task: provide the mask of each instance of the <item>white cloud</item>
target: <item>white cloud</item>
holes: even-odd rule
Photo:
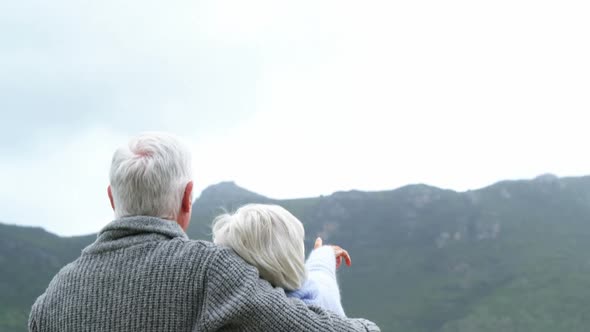
[[[232,180],[259,193],[277,198],[311,196],[354,188],[368,190],[389,189],[409,183],[422,182],[459,190],[477,188],[501,179],[531,177],[548,171],[561,175],[589,174],[590,167],[585,133],[590,89],[590,44],[586,42],[590,24],[590,6],[586,1],[531,1],[527,0],[483,2],[456,0],[444,2],[340,1],[174,1],[164,5],[160,3],[104,1],[89,3],[27,1],[11,2],[9,10],[0,11],[3,42],[0,63],[1,150],[6,150],[0,164],[2,188],[0,194],[4,221],[41,225],[64,235],[95,231],[111,216],[104,193],[111,151],[135,132],[154,129],[174,131],[194,141],[197,190],[221,180]]]
[[[39,142],[28,158],[5,162],[0,165],[0,182],[4,185],[0,193],[0,208],[3,212],[2,221],[41,226],[59,234],[70,235],[95,232],[113,218],[106,192],[108,184],[108,169],[113,151],[127,139],[104,129],[98,128],[89,128],[70,137],[48,136]]]

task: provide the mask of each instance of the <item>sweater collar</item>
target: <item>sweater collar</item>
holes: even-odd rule
[[[181,237],[188,238],[186,234],[178,224],[174,221],[148,216],[134,216],[130,217],[126,217],[115,220],[106,225],[99,233],[99,238],[104,237],[113,240],[127,236],[151,233],[160,234],[170,238]]]
[[[174,221],[148,216],[133,216],[131,217],[126,217],[115,220],[106,225],[99,233],[96,241],[83,251],[87,253],[121,248],[144,242],[162,240],[167,240],[175,238],[179,238],[188,239],[188,237],[179,225]]]

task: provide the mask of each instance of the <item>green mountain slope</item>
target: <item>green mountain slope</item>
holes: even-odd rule
[[[24,227],[0,224],[0,331],[25,331],[29,309],[34,301],[45,289],[54,274],[63,266],[77,257],[83,247],[92,242],[96,236],[87,236],[63,238],[47,232],[40,228]]]
[[[529,181],[505,181],[480,190],[459,193],[422,185],[411,185],[393,191],[373,192],[340,192],[324,197],[289,200],[274,200],[248,191],[229,182],[210,187],[195,201],[189,236],[193,238],[210,239],[210,222],[218,214],[251,202],[280,204],[300,218],[306,227],[306,247],[310,248],[314,237],[322,236],[326,242],[339,244],[350,251],[354,266],[339,270],[344,306],[348,316],[365,317],[377,321],[384,331],[425,332],[550,331],[586,331],[590,321],[585,309],[590,305],[590,194],[590,177],[561,178],[545,175]],[[92,241],[94,237],[59,238],[40,229],[0,225],[0,331],[22,331],[28,308],[60,267],[77,256],[82,248]]]
[[[306,227],[308,249],[316,236],[323,236],[327,242],[340,244],[351,251],[354,263],[352,269],[342,268],[340,274],[344,305],[348,315],[367,317],[376,321],[387,331],[445,331],[580,331],[590,324],[590,318],[583,312],[590,302],[590,294],[585,294],[590,278],[590,259],[586,253],[590,247],[590,177],[558,179],[551,176],[543,176],[531,181],[506,181],[480,190],[458,193],[422,185],[415,185],[384,192],[343,192],[320,198],[276,201],[261,197],[259,202],[274,202],[287,208],[302,220]],[[209,222],[220,208],[233,209],[225,202],[208,200],[206,205],[198,200],[195,205],[195,217],[189,233],[196,238],[209,232]]]

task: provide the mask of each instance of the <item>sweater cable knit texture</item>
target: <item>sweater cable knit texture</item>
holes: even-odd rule
[[[113,221],[102,230],[94,243],[84,249],[80,257],[60,270],[33,306],[29,320],[29,332],[84,332],[104,331],[123,332],[150,331],[302,331],[375,332],[380,330],[372,321],[344,318],[316,306],[308,306],[298,299],[286,297],[284,291],[259,278],[258,271],[246,263],[229,249],[216,246],[208,242],[189,240],[177,223],[152,217],[137,216]]]

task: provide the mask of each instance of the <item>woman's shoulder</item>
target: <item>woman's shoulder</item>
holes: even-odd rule
[[[286,291],[286,295],[289,297],[297,298],[303,301],[307,304],[318,304],[317,301],[319,294],[319,289],[317,283],[311,279],[307,278],[303,284],[300,288],[293,291]]]

